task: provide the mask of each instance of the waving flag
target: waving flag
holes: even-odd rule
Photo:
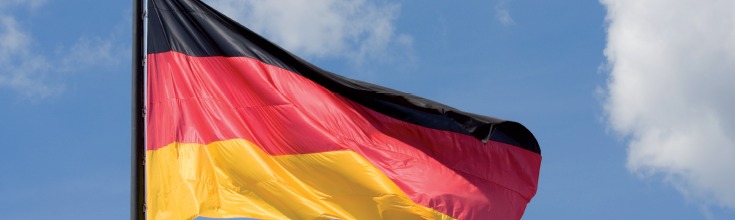
[[[190,219],[200,216],[216,218],[307,219],[520,219],[527,204],[536,193],[541,157],[538,142],[522,124],[464,112],[436,102],[387,88],[342,77],[319,68],[289,53],[197,0],[151,0],[148,5],[146,136],[146,198],[148,219]]]

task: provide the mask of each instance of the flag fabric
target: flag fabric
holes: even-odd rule
[[[192,219],[198,216],[217,218],[243,217],[265,219],[520,219],[528,203],[536,193],[541,157],[537,141],[525,127],[518,123],[464,112],[436,102],[387,88],[343,77],[321,69],[284,50],[197,0],[150,0],[148,4],[146,134],[146,202],[148,219]],[[492,104],[491,99],[477,101]]]

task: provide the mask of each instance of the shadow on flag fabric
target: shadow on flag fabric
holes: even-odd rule
[[[536,193],[541,159],[538,142],[522,124],[464,112],[436,102],[387,88],[343,77],[321,69],[284,50],[197,0],[153,0],[148,3],[146,136],[146,201],[148,219],[191,219],[201,216],[213,218],[302,219],[520,219],[528,203]]]

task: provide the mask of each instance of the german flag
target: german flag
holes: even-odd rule
[[[464,112],[436,102],[387,88],[343,77],[321,69],[286,51],[197,0],[150,0],[148,4],[146,134],[146,198],[148,219],[191,219],[201,216],[213,218],[304,219],[520,219],[527,204],[536,193],[541,157],[537,141],[525,127],[518,123]]]

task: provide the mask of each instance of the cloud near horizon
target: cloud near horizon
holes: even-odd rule
[[[659,177],[679,190],[684,196],[706,206],[715,205],[735,209],[735,129],[735,1],[727,0],[699,1],[693,0],[600,0],[607,8],[608,36],[605,54],[608,60],[610,74],[606,90],[605,109],[611,129],[626,138],[628,146],[628,169],[644,177]]]
[[[255,0],[248,1],[236,0],[206,1],[210,5],[256,32],[264,35],[286,49],[301,55],[317,57],[347,57],[358,64],[371,60],[384,61],[398,55],[412,57],[405,51],[412,51],[412,39],[409,35],[396,33],[393,23],[398,15],[400,7],[397,3],[385,3],[381,4],[363,0],[316,0],[310,1],[288,0],[275,1]]]

